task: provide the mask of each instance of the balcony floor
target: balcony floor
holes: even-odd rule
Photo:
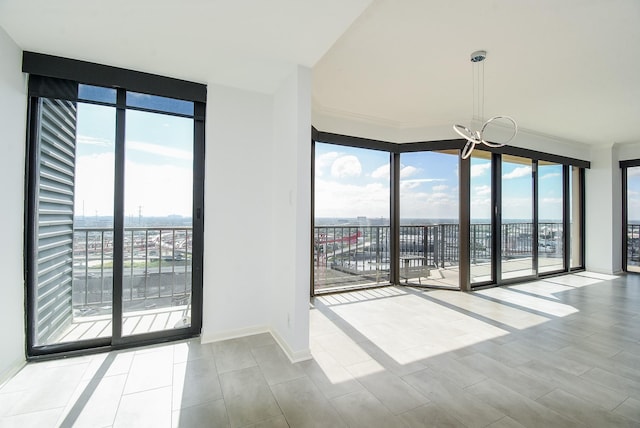
[[[132,312],[125,312],[123,316],[123,335],[125,336],[172,329],[178,327],[184,327],[183,317],[190,316],[190,309],[185,305],[173,306],[166,308],[157,308]],[[100,315],[96,316],[76,316],[71,324],[63,333],[58,343],[60,343],[107,337],[112,335],[112,326],[111,315]]]
[[[376,271],[366,272],[357,275],[341,270],[319,267],[315,267],[314,273],[316,282],[315,289],[319,293],[370,287],[374,286],[383,285],[388,281],[388,273],[380,273],[376,279]],[[459,268],[456,264],[442,268],[430,268],[429,276],[420,278],[414,277],[402,279],[401,284],[451,288],[457,289],[459,285]],[[502,260],[503,278],[507,279],[512,278],[524,277],[533,275],[533,270],[531,269],[532,261],[531,257]],[[471,265],[471,273],[474,283],[491,281],[491,263],[477,263]],[[562,259],[555,257],[539,257],[539,268],[541,273],[562,269]],[[401,267],[401,275],[404,268]]]

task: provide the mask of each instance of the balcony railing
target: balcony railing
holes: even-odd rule
[[[191,283],[192,237],[192,227],[135,227],[124,229],[123,262],[123,303],[125,311],[130,311],[187,304],[190,297]],[[73,262],[73,285],[72,289],[74,312],[78,315],[97,315],[111,312],[113,281],[113,229],[88,227],[74,229]]]
[[[629,224],[627,227],[627,267],[633,269],[631,270],[637,271],[637,267],[640,267],[640,224]]]
[[[390,226],[319,226],[314,229],[314,264],[315,286],[328,288],[385,282],[389,280],[390,256]],[[410,268],[416,266],[425,266],[437,269],[455,268],[459,263],[459,224],[436,224],[434,225],[422,225],[400,226],[400,241],[399,256],[403,261],[403,268]],[[504,223],[501,228],[502,242],[502,260],[533,257],[533,223]],[[490,263],[492,256],[492,230],[490,224],[476,223],[470,225],[470,240],[469,245],[472,264]],[[538,251],[539,257],[562,259],[562,223],[539,223],[538,232]]]

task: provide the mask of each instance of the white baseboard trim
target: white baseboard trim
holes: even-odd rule
[[[298,351],[294,351],[290,348],[285,340],[277,333],[268,327],[264,326],[255,326],[241,329],[211,334],[201,334],[201,343],[205,344],[244,337],[257,334],[269,333],[280,347],[287,357],[292,363],[295,363],[312,359],[310,349],[306,349]]]
[[[297,351],[293,351],[281,337],[278,333],[274,331],[270,331],[271,335],[278,344],[285,354],[289,359],[291,363],[295,363],[305,361],[312,359],[312,356],[309,348],[303,350]]]
[[[211,343],[226,340],[234,339],[257,334],[267,333],[271,333],[270,329],[265,326],[254,326],[250,327],[222,332],[211,334],[201,334],[201,343]]]
[[[0,389],[21,370],[26,364],[26,360],[18,360],[9,366],[4,372],[0,373]]]

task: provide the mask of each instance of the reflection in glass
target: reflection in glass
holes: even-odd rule
[[[538,269],[540,273],[564,270],[564,247],[563,218],[563,166],[554,163],[539,161],[538,166]]]
[[[400,282],[404,284],[423,285],[434,285],[459,288],[459,218],[458,171],[459,157],[458,150],[449,152],[418,152],[401,154],[400,187],[400,234],[399,269]]]
[[[352,288],[372,286],[389,282],[390,256],[389,198],[390,194],[390,154],[385,152],[319,143],[315,143],[314,244],[314,292],[324,292]]]
[[[192,242],[193,119],[132,110],[126,111],[124,212],[125,220],[123,258],[124,267],[123,288],[123,336],[190,326]]]
[[[475,149],[470,159],[470,221],[470,275],[472,284],[489,283],[493,281],[492,258],[492,182],[491,153]]]
[[[501,235],[501,265],[502,279],[507,279],[535,275],[533,264],[533,201],[532,192],[533,186],[532,163],[530,159],[506,155],[502,156],[502,191],[501,210],[502,214]]]

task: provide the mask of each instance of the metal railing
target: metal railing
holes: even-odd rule
[[[388,281],[390,265],[390,226],[316,226],[314,230],[314,280],[316,287],[326,287]],[[400,239],[399,258],[404,260],[403,267],[424,265],[434,268],[445,268],[459,265],[459,224],[433,224],[400,226]],[[502,244],[502,259],[510,259],[532,257],[534,229],[533,223],[520,222],[501,224]],[[469,245],[472,264],[489,263],[492,257],[492,229],[489,223],[472,223],[470,227],[470,240]],[[538,224],[538,257],[547,257],[562,258],[562,223],[547,223]]]
[[[128,227],[124,229],[123,262],[123,302],[126,310],[162,307],[188,303],[191,291],[192,227]],[[108,228],[83,227],[74,229],[73,254],[73,279],[72,292],[74,308],[82,315],[95,314],[110,310],[112,300],[113,278],[113,230]]]
[[[635,267],[640,266],[640,224],[627,224],[627,266],[631,266]]]

